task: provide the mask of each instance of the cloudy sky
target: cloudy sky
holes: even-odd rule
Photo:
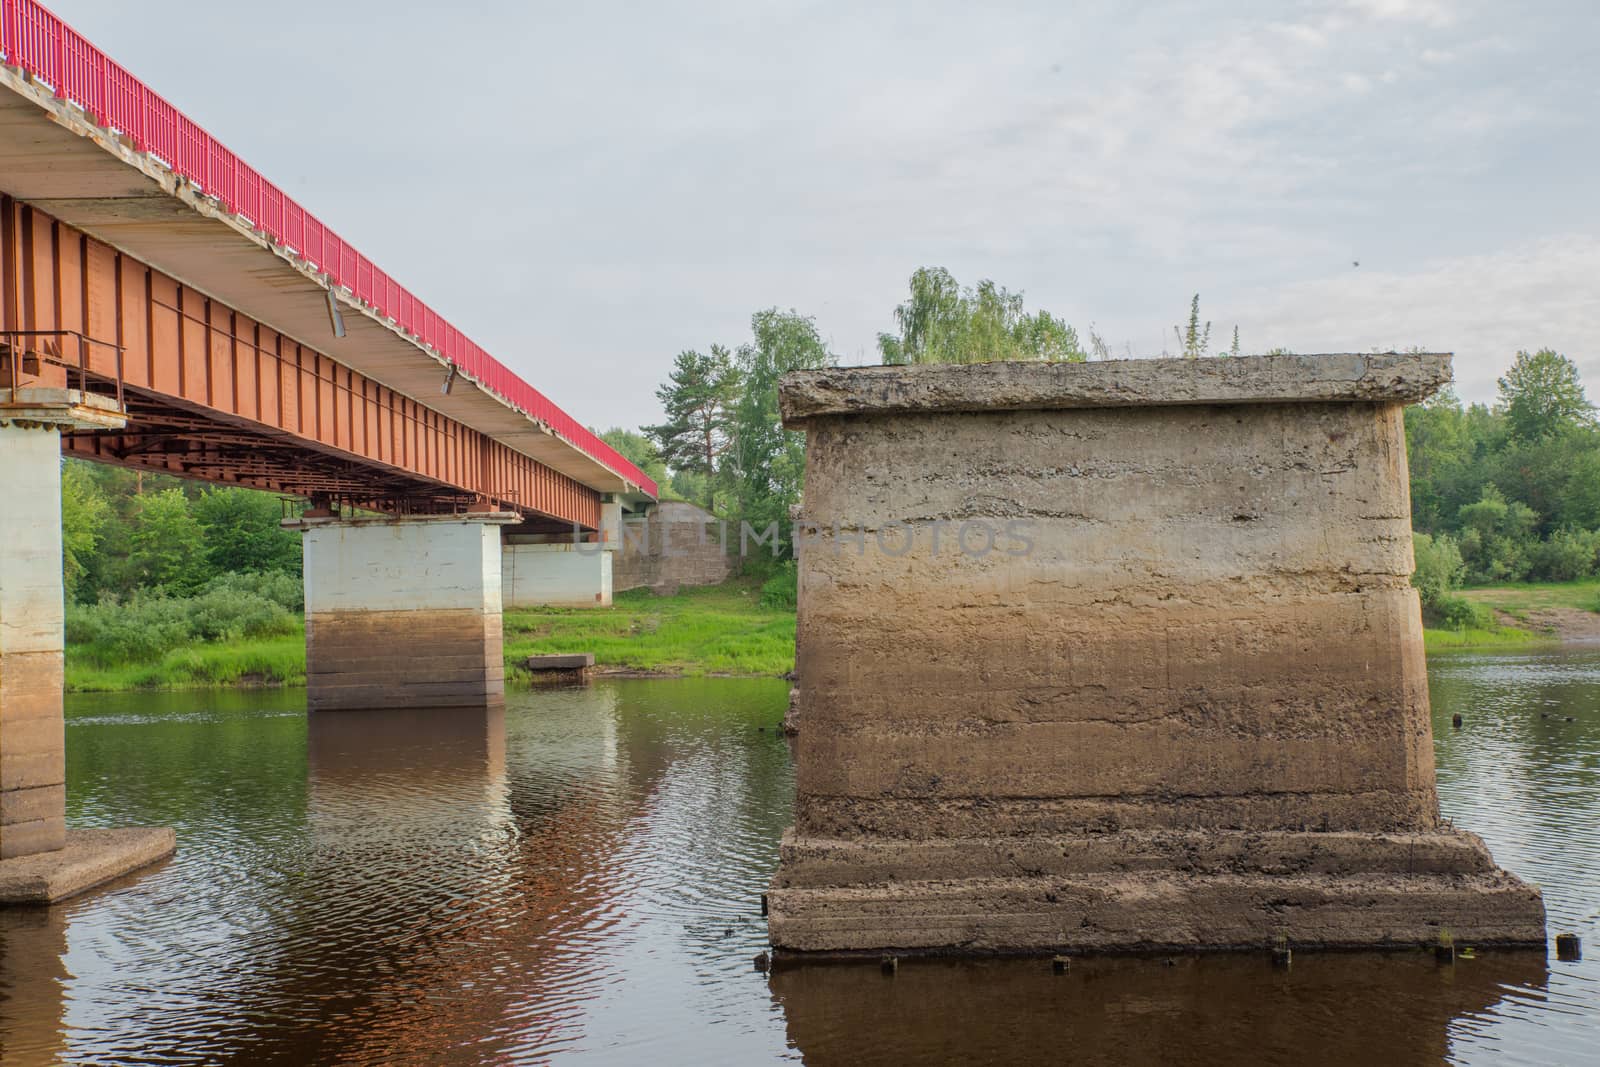
[[[844,363],[876,362],[875,342],[917,265],[944,265],[965,283],[990,277],[1084,329],[1092,323],[1119,354],[1159,355],[1196,290],[1219,339],[1238,325],[1245,350],[1333,351],[1416,346],[1456,351],[1459,392],[1486,401],[1515,349],[1552,346],[1580,361],[1593,399],[1600,392],[1600,3],[1361,0],[1302,2],[765,3],[429,2],[402,0],[283,0],[176,8],[159,17],[129,0],[51,0],[52,8],[209,129],[518,372],[590,425],[637,425],[659,416],[653,390],[679,349],[744,340],[751,311],[774,304],[811,314]]]

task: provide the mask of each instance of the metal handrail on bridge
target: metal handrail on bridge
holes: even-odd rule
[[[149,154],[277,242],[297,254],[329,278],[517,410],[544,423],[560,437],[652,495],[659,493],[656,483],[580,423],[482,349],[200,127],[35,0],[0,0],[0,49],[6,61],[78,107],[96,123],[126,138],[135,150]]]
[[[59,367],[66,371],[67,387],[71,389],[73,372],[78,375],[78,390],[86,394],[92,393],[91,381],[111,390],[104,395],[115,396],[118,413],[127,413],[123,380],[124,362],[124,346],[97,339],[75,330],[0,330],[0,371],[5,372],[9,381],[10,397],[14,400],[18,395],[23,376],[38,377],[44,364]],[[91,368],[89,354],[90,347],[108,348],[115,353],[115,373],[109,374]],[[73,362],[64,356],[60,342],[67,339],[77,340],[77,361]],[[49,345],[37,343],[41,338],[53,338],[58,342],[51,351]]]

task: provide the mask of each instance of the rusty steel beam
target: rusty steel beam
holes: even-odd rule
[[[397,512],[455,511],[475,502],[594,529],[600,522],[600,492],[394,390],[22,202],[0,195],[0,332],[72,331],[94,339],[87,356],[90,372],[121,383],[129,416],[127,429],[110,434],[64,434],[63,451],[82,458],[295,495],[336,496],[347,503]],[[66,385],[66,370],[47,361],[30,361],[11,354],[29,384]]]

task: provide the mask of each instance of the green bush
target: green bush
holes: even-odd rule
[[[88,657],[101,665],[151,661],[189,640],[192,631],[187,615],[187,602],[173,598],[153,597],[122,604],[110,599],[94,605],[71,604],[67,606],[65,634],[68,644],[83,646]]]
[[[270,571],[263,573],[231,573],[220,575],[206,585],[206,592],[221,590],[240,595],[252,594],[274,602],[288,611],[298,613],[304,610],[304,581],[298,574]]]
[[[207,641],[229,641],[249,637],[262,637],[286,634],[295,628],[293,616],[281,605],[257,594],[226,589],[213,589],[189,600],[188,617],[193,637]]]
[[[1417,589],[1424,605],[1435,605],[1448,596],[1449,592],[1460,585],[1466,569],[1458,543],[1446,533],[1435,536],[1418,533],[1414,535],[1415,568],[1411,581]]]
[[[1591,577],[1600,569],[1600,531],[1569,530],[1556,531],[1547,541],[1534,547],[1530,553],[1531,569],[1535,576],[1545,580],[1562,582]]]
[[[139,596],[123,604],[111,599],[92,605],[68,604],[66,616],[66,641],[99,667],[151,662],[184,645],[208,641],[230,641],[286,635],[298,629],[297,619],[283,603],[247,587],[253,582],[268,588],[279,584],[267,581],[271,576],[238,575],[216,580],[196,597]],[[288,588],[277,588],[277,595],[288,598]]]
[[[788,560],[779,565],[763,583],[760,590],[760,603],[763,608],[778,610],[795,608],[797,604],[797,568],[794,561]]]
[[[1458,596],[1445,596],[1431,605],[1425,612],[1429,620],[1441,628],[1457,630],[1473,629],[1495,631],[1500,628],[1493,610],[1485,605]]]

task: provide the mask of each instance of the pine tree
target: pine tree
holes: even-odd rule
[[[703,503],[712,508],[716,478],[722,456],[728,450],[731,413],[738,396],[738,372],[728,351],[723,346],[712,345],[709,355],[687,350],[677,356],[667,382],[656,391],[665,411],[666,422],[642,428],[655,444],[661,457],[671,469],[704,475],[707,498]]]

